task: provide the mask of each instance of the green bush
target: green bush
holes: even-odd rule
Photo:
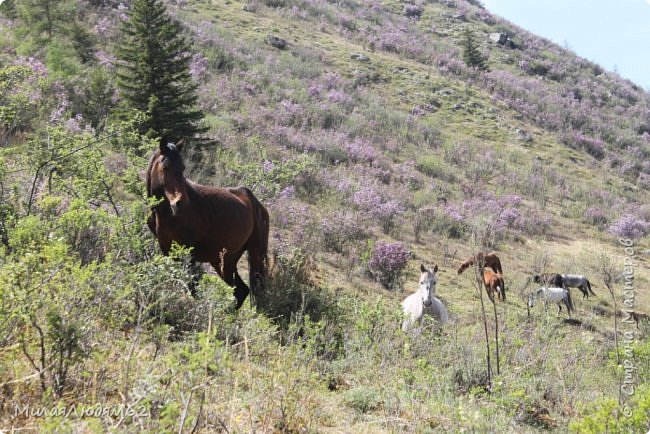
[[[344,401],[346,405],[362,413],[367,413],[381,408],[382,404],[382,400],[378,391],[372,387],[358,387],[346,392],[344,397]]]
[[[605,432],[615,434],[645,434],[650,426],[650,387],[646,385],[637,388],[629,403],[625,403],[623,408],[619,406],[616,400],[611,398],[605,398],[601,399],[595,403],[590,403],[588,413],[580,420],[573,422],[569,425],[570,431],[579,434],[599,434]],[[628,415],[625,411],[629,411]]]
[[[451,169],[439,157],[432,155],[424,155],[417,158],[416,163],[417,169],[422,173],[430,177],[439,179],[451,183],[455,181],[456,177]]]

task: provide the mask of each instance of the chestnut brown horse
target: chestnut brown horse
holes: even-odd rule
[[[253,295],[262,290],[267,274],[267,255],[269,231],[269,213],[248,188],[218,188],[197,184],[185,178],[183,174],[185,167],[180,153],[184,141],[174,144],[163,138],[150,160],[146,176],[147,196],[159,198],[160,202],[152,208],[147,224],[158,240],[163,253],[167,256],[173,242],[192,248],[192,262],[209,262],[223,280],[234,289],[237,310],[241,306],[251,290]],[[250,289],[243,281],[237,271],[237,263],[246,250],[248,254]]]
[[[486,290],[490,300],[494,301],[494,294],[496,294],[502,301],[506,301],[505,288],[505,283],[503,277],[501,273],[496,273],[486,268],[483,272],[483,279]]]
[[[500,260],[498,256],[493,252],[486,254],[480,252],[475,255],[471,257],[461,264],[458,270],[458,274],[463,273],[468,267],[476,264],[477,263],[482,263],[484,267],[490,267],[495,273],[499,273],[503,274]]]

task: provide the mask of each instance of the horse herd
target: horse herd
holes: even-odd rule
[[[538,300],[543,301],[546,311],[549,303],[557,303],[559,315],[564,304],[570,317],[574,307],[569,288],[578,288],[582,293],[584,298],[595,294],[591,288],[591,284],[585,276],[581,275],[549,273],[530,276],[526,285],[532,281],[543,286],[528,295],[528,307],[532,308]],[[435,295],[437,280],[438,265],[430,269],[421,264],[420,268],[421,272],[418,289],[401,303],[406,318],[402,324],[402,329],[406,331],[412,327],[415,323],[421,321],[424,315],[432,315],[441,325],[446,323],[449,317],[446,307]],[[485,254],[481,252],[472,256],[462,263],[458,269],[458,274],[462,273],[471,266],[476,266],[490,301],[495,302],[495,297],[503,301],[506,301],[506,289],[501,262],[498,256],[493,252]]]
[[[234,288],[237,308],[241,307],[249,293],[255,295],[262,290],[268,273],[267,258],[269,230],[269,213],[248,188],[217,188],[197,184],[185,178],[183,173],[185,168],[181,154],[183,140],[175,144],[163,137],[150,160],[146,175],[146,185],[147,195],[152,202],[151,212],[147,219],[147,225],[156,237],[163,253],[168,255],[174,242],[191,248],[192,262],[208,262],[228,285]],[[406,318],[402,328],[407,329],[426,314],[433,315],[442,325],[448,321],[448,314],[444,305],[435,295],[438,267],[427,268],[422,265],[418,290],[404,300],[402,304]],[[584,298],[594,294],[588,280],[581,275],[540,274],[532,277],[533,282],[544,285],[529,296],[528,304],[531,308],[537,300],[542,300],[546,306],[550,302],[558,304],[558,314],[561,309],[560,303],[564,303],[570,316],[573,306],[568,287],[580,288]],[[470,266],[477,265],[490,300],[495,301],[495,297],[506,301],[506,290],[501,262],[495,253],[478,253],[462,263],[458,270],[458,275]],[[244,283],[237,271],[237,264],[244,252],[248,253],[250,287]]]

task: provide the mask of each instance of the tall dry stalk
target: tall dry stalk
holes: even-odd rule
[[[500,361],[499,338],[499,327],[497,311],[496,302],[496,297],[493,297],[491,300],[493,308],[494,319],[495,325],[495,347],[496,365],[497,375],[501,374],[500,373]],[[505,294],[505,289],[503,289],[503,290]]]
[[[613,287],[614,275],[614,267],[610,260],[610,258],[604,254],[602,254],[599,259],[600,272],[603,281],[608,290],[613,301],[614,312],[613,316],[614,330],[614,342],[617,366],[620,366],[620,355],[618,341],[618,306]],[[623,399],[622,394],[622,383],[624,374],[621,373],[619,377],[618,398],[618,404],[621,405]],[[617,419],[618,417],[618,411],[617,413]]]
[[[476,262],[474,270],[474,286],[479,297],[481,309],[481,318],[484,326],[486,350],[486,361],[488,381],[488,387],[491,391],[492,381],[492,375],[491,354],[489,334],[488,329],[487,318],[483,296],[483,260],[477,261]]]

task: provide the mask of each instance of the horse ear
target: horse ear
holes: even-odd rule
[[[184,138],[182,138],[175,144],[179,152],[182,151],[183,146],[186,144],[186,139]]]
[[[423,265],[425,264],[421,264],[420,269],[422,273],[423,271],[423,273],[427,271],[425,266]]]
[[[436,272],[438,272],[438,268],[437,263],[434,267],[433,271]]]

